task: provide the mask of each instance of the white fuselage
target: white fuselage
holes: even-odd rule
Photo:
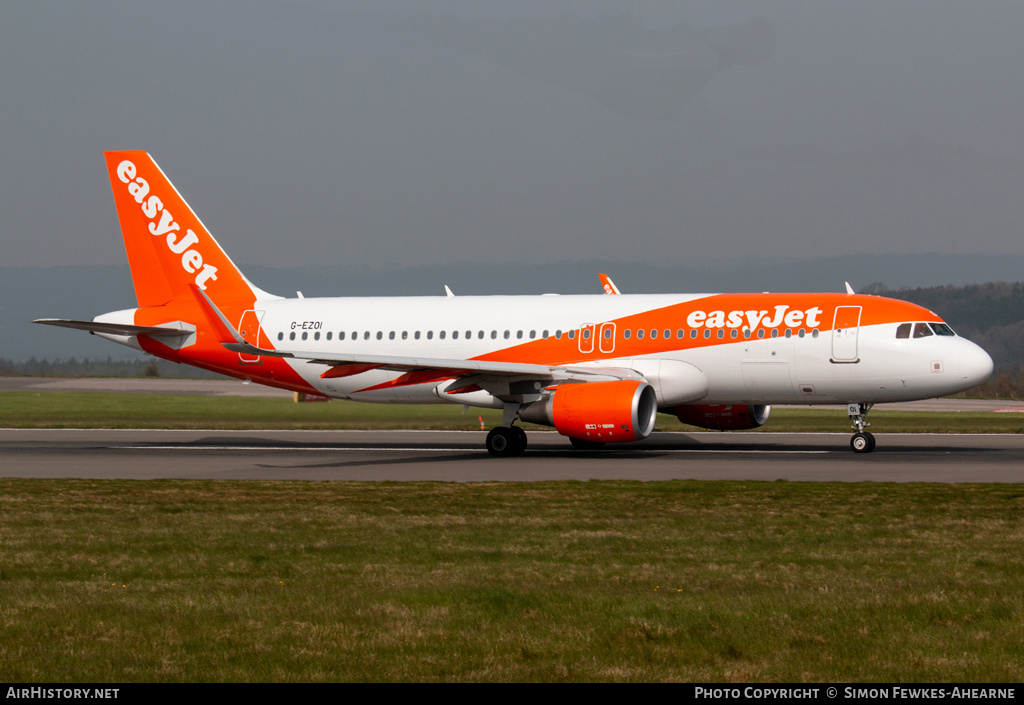
[[[258,302],[264,333],[275,346],[317,351],[408,357],[467,359],[496,354],[518,345],[558,337],[562,359],[546,359],[543,363],[632,368],[644,374],[663,360],[681,361],[699,369],[707,379],[707,392],[699,403],[787,403],[816,404],[858,402],[873,403],[912,400],[954,393],[979,383],[991,373],[991,360],[981,348],[957,335],[896,339],[897,323],[858,326],[854,332],[781,325],[750,330],[745,321],[738,327],[687,326],[688,321],[659,319],[655,339],[645,325],[643,342],[637,338],[639,328],[628,325],[630,317],[701,299],[704,295],[546,296],[392,297],[277,299]],[[320,379],[325,365],[293,360],[293,367],[309,384],[328,396],[372,402],[453,403],[500,407],[502,403],[485,393],[437,396],[435,382],[364,392],[359,391],[399,377],[399,372],[376,370],[337,379]],[[661,405],[672,404],[673,399],[658,399]]]

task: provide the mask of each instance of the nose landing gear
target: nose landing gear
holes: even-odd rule
[[[853,435],[850,442],[851,449],[856,453],[865,453],[872,452],[875,448],[875,440],[874,435],[864,429],[871,425],[865,419],[866,415],[874,404],[849,403],[847,406],[848,415],[853,422],[853,427],[856,431]]]

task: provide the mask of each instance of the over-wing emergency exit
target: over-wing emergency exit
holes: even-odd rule
[[[162,358],[285,389],[365,402],[457,404],[502,409],[503,423],[488,434],[485,447],[495,456],[521,455],[528,442],[519,420],[551,426],[581,448],[644,439],[653,431],[657,412],[670,413],[686,423],[713,429],[749,429],[766,423],[772,404],[846,404],[855,429],[850,444],[855,452],[870,452],[876,444],[864,416],[874,404],[936,397],[962,391],[985,381],[992,372],[992,360],[982,348],[958,336],[935,313],[908,302],[858,294],[805,293],[625,295],[604,275],[605,295],[377,297],[287,299],[262,291],[245,278],[147,153],[125,150],[105,154],[137,299],[137,307],[98,316],[92,321],[41,319],[38,323],[81,329]]]

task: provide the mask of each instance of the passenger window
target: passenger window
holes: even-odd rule
[[[290,340],[294,341],[296,337],[295,333],[293,332],[292,331],[289,335],[289,340]]]
[[[510,337],[510,331],[506,330],[505,330],[503,335],[504,339],[508,340]]]
[[[452,335],[452,339],[458,339],[459,335],[459,331],[455,330],[457,331],[453,331]]]
[[[562,331],[560,330],[556,330],[555,333],[555,338],[558,340],[560,340],[562,336]]]
[[[911,323],[903,323],[898,326],[896,334],[896,339],[909,339],[911,331],[912,325]]]
[[[637,332],[637,339],[643,339],[644,337],[644,330],[642,329],[638,329]]]
[[[657,339],[658,335],[658,331],[656,329],[652,329],[650,332],[650,338],[653,339]]]
[[[685,331],[682,329],[678,329],[676,333],[676,338],[679,339],[683,339],[685,336]]]
[[[732,329],[731,332],[731,338],[735,340],[738,336],[738,330],[736,329]]]
[[[283,332],[279,332],[277,339],[280,341],[283,341],[284,337],[284,333]]]
[[[623,338],[627,340],[631,338],[631,330],[626,328],[623,332]]]
[[[914,326],[914,331],[913,336],[915,339],[920,338],[931,336],[933,335],[932,331],[929,326],[925,323],[916,323]]]
[[[669,339],[671,336],[671,332],[669,329],[665,329],[664,333],[664,337],[665,339]]]
[[[496,330],[492,330],[491,333],[491,339],[496,339],[497,337],[497,332]]]
[[[433,332],[431,331],[427,331],[426,336],[427,339],[430,340],[433,338]]]
[[[345,340],[346,335],[344,331],[340,331],[338,337],[339,341],[341,341]]]
[[[307,340],[308,336],[308,334],[307,332],[303,332],[301,336],[302,340]]]
[[[763,339],[765,334],[764,329],[758,329],[757,336],[759,339]]]
[[[690,334],[691,339],[695,339],[698,337],[698,333],[697,329],[691,329]]]
[[[572,330],[568,331],[568,338],[571,340],[575,339],[575,330]]]
[[[408,331],[403,331],[402,334],[402,340],[407,340],[408,338]]]
[[[603,336],[605,340],[607,340],[611,339],[611,329],[606,328],[603,332]]]
[[[421,332],[419,331],[415,331],[414,334],[414,338],[415,340],[419,340],[421,336]]]
[[[383,334],[381,331],[377,331],[376,335],[376,339],[378,340],[382,340],[383,338]]]
[[[724,329],[719,328],[717,332],[717,338],[721,339],[724,338],[724,333],[725,333]]]
[[[441,330],[440,332],[439,330],[439,339],[445,339],[446,335],[446,331],[445,330]]]
[[[591,332],[589,328],[588,329],[584,329],[582,333],[582,336],[584,340],[589,340],[591,336],[590,335]]]
[[[396,332],[392,331],[390,332],[389,333],[389,340],[394,340],[395,338],[395,333]]]
[[[523,331],[522,330],[518,330],[517,333],[516,338],[518,339],[522,339],[523,335]]]
[[[363,337],[364,340],[368,340],[370,337],[370,331],[365,331]]]
[[[330,341],[332,338],[333,333],[330,331],[329,330],[326,334],[326,340]]]
[[[320,338],[320,334],[319,332],[315,332],[314,335],[314,340],[319,340]]]
[[[536,338],[536,330],[531,330],[529,336],[531,340]]]

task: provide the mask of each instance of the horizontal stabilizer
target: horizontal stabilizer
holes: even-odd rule
[[[65,319],[36,319],[33,323],[49,325],[60,327],[84,330],[94,333],[129,336],[144,335],[155,338],[184,337],[191,335],[195,332],[194,329],[184,329],[176,327],[148,326],[141,326],[126,324],[109,323],[96,321],[81,321]]]

